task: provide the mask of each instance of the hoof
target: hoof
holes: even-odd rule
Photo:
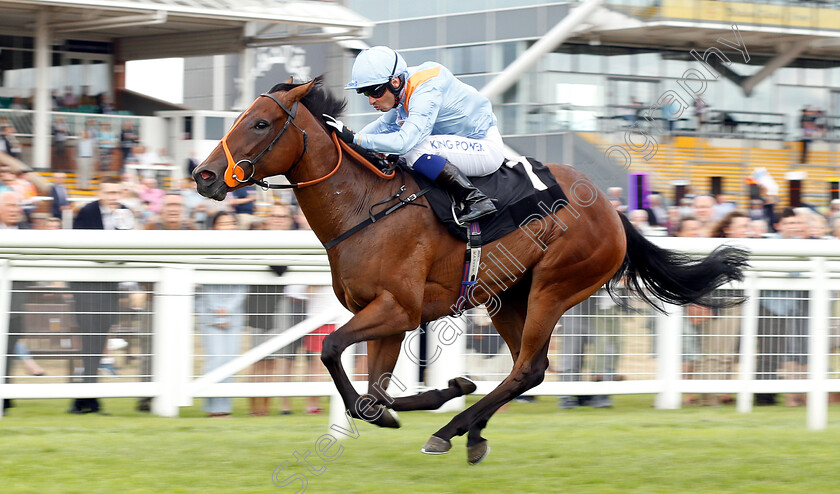
[[[480,463],[489,453],[490,449],[487,441],[486,440],[477,444],[467,447],[467,453],[468,461],[470,465],[474,465]]]
[[[375,405],[381,409],[377,413],[379,414],[378,418],[371,422],[372,423],[381,427],[390,428],[400,428],[401,426],[397,413],[393,411],[388,409],[382,405]]]
[[[452,379],[447,383],[450,386],[456,385],[462,391],[463,395],[467,395],[473,393],[477,388],[474,382],[464,377],[460,377]]]
[[[436,436],[432,435],[429,439],[421,449],[422,453],[433,455],[440,455],[448,453],[451,448],[451,442],[447,440],[442,439]]]

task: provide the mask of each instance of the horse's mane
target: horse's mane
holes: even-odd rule
[[[315,83],[307,95],[302,98],[301,103],[324,124],[323,114],[327,114],[339,118],[345,110],[347,103],[346,99],[335,96],[326,89],[323,84],[323,74],[314,79]],[[307,83],[280,83],[273,86],[268,93],[273,93],[277,91],[288,91]]]
[[[323,75],[319,75],[314,79],[315,83],[307,95],[302,98],[301,103],[327,128],[323,114],[327,114],[337,118],[341,116],[345,110],[347,103],[345,98],[336,97],[324,87]],[[281,83],[277,84],[270,89],[269,93],[273,93],[277,91],[288,91],[300,86],[309,83]],[[375,163],[381,160],[372,152],[354,144],[350,144],[351,147],[363,156],[370,161]]]

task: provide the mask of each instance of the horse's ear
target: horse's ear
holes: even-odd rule
[[[288,84],[293,84],[293,76],[290,76],[287,82],[285,83]]]
[[[289,97],[291,102],[298,101],[308,94],[314,85],[317,80],[313,80],[308,83],[303,84],[292,89],[287,93]]]

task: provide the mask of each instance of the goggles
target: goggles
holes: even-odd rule
[[[384,94],[387,88],[387,84],[390,82],[387,82],[382,84],[374,86],[370,86],[362,88],[357,89],[357,94],[362,94],[367,97],[379,98]]]
[[[358,94],[362,94],[367,97],[379,98],[386,92],[387,86],[394,77],[399,58],[398,57],[395,51],[395,61],[392,70],[391,74],[386,82],[379,85],[363,87],[356,90]]]

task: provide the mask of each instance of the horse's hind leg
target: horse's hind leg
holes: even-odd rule
[[[520,351],[521,339],[527,312],[527,291],[519,290],[513,290],[500,294],[501,305],[499,310],[492,318],[494,326],[507,344],[510,350],[513,361],[517,361]],[[468,461],[472,464],[480,462],[489,451],[486,439],[481,436],[481,432],[486,426],[490,417],[504,404],[500,403],[494,408],[488,410],[486,418],[476,421],[470,426],[467,437],[467,447]],[[526,287],[530,284],[522,284],[521,287]]]
[[[486,453],[486,444],[478,433],[497,409],[529,389],[541,383],[549,364],[547,356],[551,334],[557,321],[567,308],[594,293],[601,282],[591,283],[584,275],[577,279],[572,277],[564,283],[556,284],[548,280],[537,280],[534,272],[535,280],[528,299],[527,314],[523,328],[520,351],[510,374],[497,388],[466,410],[459,414],[432,436],[423,448],[424,453],[438,454],[447,450],[451,447],[450,439],[456,435],[461,435],[473,428],[478,428],[472,437],[475,442],[468,458],[471,462],[480,461]]]
[[[394,335],[381,339],[368,342],[369,394],[373,396],[377,402],[397,411],[426,410],[435,410],[451,399],[471,393],[475,390],[475,385],[467,379],[461,377],[450,380],[448,388],[431,390],[411,396],[395,398],[389,396],[386,392],[389,383],[392,378],[391,375],[401,351],[401,345],[404,335]]]

